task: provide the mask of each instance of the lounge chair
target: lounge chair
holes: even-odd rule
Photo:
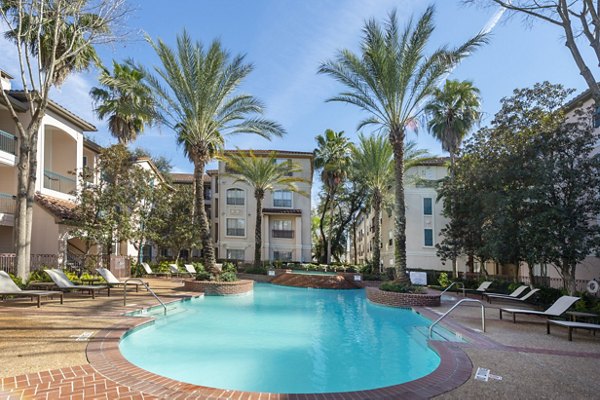
[[[143,262],[141,264],[145,271],[145,275],[150,276],[169,276],[170,274],[171,273],[157,272],[153,272],[149,265],[147,263]]]
[[[96,270],[102,277],[107,283],[107,285],[111,287],[122,286],[126,289],[126,285],[124,281],[122,281],[115,277],[110,270],[101,267],[96,269]],[[138,282],[128,282],[127,284],[135,285],[136,292],[139,292],[139,285],[146,286]]]
[[[584,329],[592,331],[600,330],[600,324],[596,324],[580,322],[565,321],[557,320],[553,320],[547,319],[547,334],[550,334],[550,324],[566,327],[568,328],[568,340],[572,342],[572,333],[573,329]]]
[[[483,295],[489,287],[493,282],[491,281],[483,281],[478,288],[474,289],[465,289],[466,292],[473,293],[478,293],[482,295],[482,299],[483,297]]]
[[[179,268],[177,264],[169,264],[170,270],[171,275],[179,276],[183,273],[179,270]]]
[[[501,301],[514,301],[523,302],[527,301],[530,297],[537,293],[540,289],[536,288],[528,292],[524,295],[521,297],[517,297],[502,295],[498,295],[490,293],[486,295],[488,299],[488,302],[491,303],[493,299],[497,299]]]
[[[37,298],[37,307],[39,308],[41,305],[41,298],[46,297],[53,298],[53,296],[60,296],[60,303],[63,304],[63,293],[59,291],[49,291],[27,290],[23,290],[16,285],[12,279],[9,274],[4,271],[0,271],[0,297],[4,298],[5,296],[26,297],[30,297],[33,302],[33,298]]]
[[[73,291],[77,290],[84,291],[88,291],[92,295],[92,299],[95,299],[95,295],[97,291],[106,289],[108,293],[106,294],[110,297],[110,286],[102,285],[76,285],[66,276],[62,270],[56,269],[44,270],[58,287],[62,291]]]
[[[197,275],[197,272],[193,264],[184,264],[184,266],[188,274],[190,274],[192,277]]]
[[[568,296],[562,296],[551,305],[547,310],[543,311],[530,310],[524,309],[502,308],[499,309],[500,317],[501,320],[503,312],[513,314],[513,323],[515,323],[517,314],[533,315],[551,317],[558,317],[565,313],[572,305],[580,299],[580,297]]]
[[[484,293],[484,297],[491,295],[493,295],[497,297],[515,297],[513,298],[519,297],[519,295],[525,291],[528,287],[527,285],[522,285],[509,294],[495,293]]]

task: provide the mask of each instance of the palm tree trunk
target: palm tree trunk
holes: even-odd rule
[[[380,269],[381,261],[381,228],[380,221],[382,198],[381,194],[377,189],[373,195],[373,203],[375,224],[374,225],[374,239],[373,262],[374,268]]]
[[[324,224],[326,211],[328,210],[330,198],[330,194],[328,190],[324,204],[323,209],[319,223],[319,227],[322,243],[322,247],[320,251],[319,258],[319,263],[326,262],[326,249],[328,245],[324,230]]]
[[[260,266],[261,262],[262,238],[262,202],[264,195],[255,191],[256,205],[256,214],[255,237],[255,243],[254,266],[256,267]]]
[[[453,256],[452,260],[452,264],[453,276],[456,280],[458,277],[458,268],[457,257]],[[455,155],[454,151],[451,151],[450,154],[451,167],[450,170],[450,177],[453,178],[454,176],[455,156]]]
[[[394,156],[395,188],[394,223],[394,265],[396,272],[396,280],[403,283],[409,283],[410,281],[406,272],[407,265],[406,261],[406,226],[405,203],[403,182],[404,166],[404,131],[397,128],[390,131],[390,141],[392,145]]]
[[[208,271],[215,267],[215,262],[214,247],[211,232],[204,205],[204,187],[203,180],[205,165],[204,159],[196,158],[194,161],[194,168],[195,202],[195,221],[200,230],[200,237],[202,245],[202,258],[203,264]]]
[[[356,244],[357,236],[356,232],[357,230],[356,220],[354,217],[352,226],[353,234],[353,254],[354,252],[353,262],[354,264],[358,264],[357,257],[357,242]]]
[[[327,250],[326,263],[328,266],[331,262],[332,248],[332,243],[334,214],[335,203],[333,200],[335,194],[335,190],[334,189],[331,193],[330,216],[328,233],[327,246]]]

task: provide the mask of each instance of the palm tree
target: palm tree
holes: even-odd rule
[[[155,92],[157,98],[161,100],[158,104],[160,121],[178,133],[178,141],[184,148],[185,153],[194,165],[194,181],[196,197],[194,215],[194,221],[200,229],[200,236],[203,248],[203,262],[206,268],[214,269],[215,260],[213,242],[203,200],[203,178],[205,166],[224,145],[224,135],[240,133],[253,133],[269,139],[273,136],[282,136],[286,131],[278,124],[260,117],[264,110],[263,106],[255,97],[245,94],[236,94],[238,87],[253,69],[253,65],[245,63],[243,54],[232,57],[222,46],[218,40],[213,41],[206,50],[201,43],[192,41],[186,30],[177,37],[177,46],[175,50],[170,48],[161,39],[156,43],[148,38],[163,65],[154,68],[156,76],[148,74],[148,82]]]
[[[103,69],[98,80],[103,87],[95,87],[91,89],[90,94],[97,106],[94,110],[101,120],[108,116],[108,124],[109,130],[114,137],[118,139],[119,143],[124,145],[136,139],[137,135],[143,131],[144,126],[152,123],[155,116],[155,108],[151,89],[144,81],[144,74],[129,62],[122,64],[113,61],[113,76],[107,69]]]
[[[326,195],[320,222],[320,231],[323,242],[327,244],[326,248],[327,250],[325,262],[329,264],[331,260],[331,245],[333,222],[333,214],[335,206],[334,198],[338,188],[346,178],[350,164],[350,157],[353,145],[345,135],[343,131],[336,132],[328,128],[323,135],[316,136],[317,147],[314,151],[314,165],[316,170],[321,170],[321,179],[326,190]],[[329,225],[329,230],[327,240],[325,237],[324,230],[325,214],[329,207],[330,214]]]
[[[368,125],[376,125],[388,133],[394,154],[395,186],[395,222],[394,264],[396,271],[396,278],[403,283],[410,282],[406,273],[406,223],[403,178],[404,141],[407,129],[415,127],[417,119],[423,111],[421,105],[431,94],[442,77],[449,72],[457,63],[485,41],[484,35],[478,35],[456,49],[440,48],[427,57],[424,50],[429,47],[429,40],[434,30],[433,21],[434,6],[430,6],[414,25],[411,19],[403,32],[399,31],[396,12],[392,11],[386,24],[382,26],[374,20],[368,21],[365,25],[360,55],[356,55],[349,50],[340,50],[335,59],[323,63],[318,71],[331,76],[346,86],[346,90],[328,100],[352,104],[367,112],[370,115],[359,123],[359,129]]]
[[[222,158],[231,174],[226,174],[236,178],[234,182],[241,182],[246,184],[254,190],[254,196],[256,200],[255,248],[254,265],[259,266],[261,262],[262,236],[262,202],[267,191],[272,191],[277,188],[287,190],[308,196],[308,194],[300,190],[295,183],[306,182],[306,179],[292,175],[302,171],[301,166],[290,162],[278,163],[275,152],[271,152],[267,157],[256,156],[252,150],[248,151],[228,152]]]
[[[473,82],[469,81],[446,80],[443,89],[437,88],[433,91],[430,101],[425,105],[425,113],[429,116],[428,129],[435,138],[441,142],[443,150],[447,151],[450,155],[451,161],[451,174],[453,169],[456,155],[460,147],[461,142],[471,129],[480,119],[480,114],[479,110],[480,106],[479,89],[473,86]]]
[[[393,189],[394,175],[393,150],[391,145],[383,133],[367,137],[359,133],[359,145],[353,150],[352,165],[353,175],[357,177],[360,183],[366,190],[368,202],[373,209],[374,229],[374,240],[373,265],[379,268],[381,256],[380,250],[381,244],[381,230],[380,219],[383,206],[389,203],[389,196]],[[404,158],[404,167],[405,171],[425,160],[431,159],[426,150],[417,148],[417,143],[409,140],[405,143]]]

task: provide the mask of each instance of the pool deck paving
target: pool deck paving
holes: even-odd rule
[[[307,399],[323,400],[336,399],[474,399],[479,398],[510,399],[585,399],[598,398],[600,382],[597,378],[600,365],[600,335],[595,336],[587,331],[575,330],[572,342],[567,340],[567,329],[555,326],[547,336],[545,319],[520,315],[515,325],[511,320],[499,320],[498,307],[519,307],[519,304],[503,303],[486,304],[486,333],[481,332],[480,306],[470,305],[457,308],[441,325],[467,338],[467,343],[430,341],[431,346],[440,354],[441,363],[434,373],[412,382],[381,389],[347,393],[300,395],[238,392],[192,385],[156,375],[130,364],[118,351],[120,337],[130,329],[152,319],[123,316],[125,312],[156,305],[156,300],[144,291],[128,291],[128,307],[123,307],[123,289],[112,289],[110,298],[101,293],[94,301],[87,295],[67,294],[63,306],[56,300],[44,301],[40,309],[25,299],[0,302],[0,399],[184,399],[275,399],[284,400]],[[181,291],[181,279],[147,278],[150,285],[166,303],[198,294]],[[444,301],[441,307],[416,309],[424,316],[433,320],[452,306],[455,301]],[[486,382],[475,380],[477,367],[488,368],[491,374],[502,379],[490,379]]]

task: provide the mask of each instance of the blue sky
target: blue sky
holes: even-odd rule
[[[143,39],[144,33],[173,45],[176,37],[185,27],[193,38],[207,44],[217,37],[233,53],[243,53],[256,68],[240,89],[261,99],[267,107],[267,117],[281,123],[289,133],[283,138],[269,141],[250,135],[231,136],[227,142],[227,147],[313,151],[315,137],[326,129],[343,130],[352,138],[356,138],[356,125],[363,116],[354,106],[324,102],[341,89],[331,78],[316,73],[319,63],[334,56],[340,48],[358,49],[364,20],[372,17],[381,20],[395,7],[402,24],[413,14],[422,12],[432,1],[415,0],[177,0],[167,3],[156,0],[130,1],[134,9],[127,22],[129,29],[135,33],[125,41],[98,49],[101,57],[108,66],[114,58],[120,62],[129,56],[149,67],[158,61],[153,51]],[[500,99],[511,94],[513,88],[529,86],[536,82],[547,80],[580,90],[585,86],[557,28],[541,23],[526,27],[521,18],[505,15],[492,33],[489,44],[480,49],[457,67],[450,78],[472,80],[481,91],[485,126],[498,109]],[[467,7],[458,0],[436,1],[435,23],[437,27],[432,42],[436,47],[445,44],[456,46],[481,30],[498,9]],[[53,96],[55,100],[94,123],[99,129],[89,137],[104,146],[113,142],[104,123],[94,117],[88,91],[95,83],[97,70],[70,78]],[[146,130],[133,146],[146,148],[153,154],[168,157],[177,172],[192,172],[192,166],[177,146],[174,134],[166,128],[154,127]],[[10,43],[0,38],[0,68],[16,74],[16,57]],[[436,155],[443,155],[440,145],[423,129],[415,136],[420,145]]]

